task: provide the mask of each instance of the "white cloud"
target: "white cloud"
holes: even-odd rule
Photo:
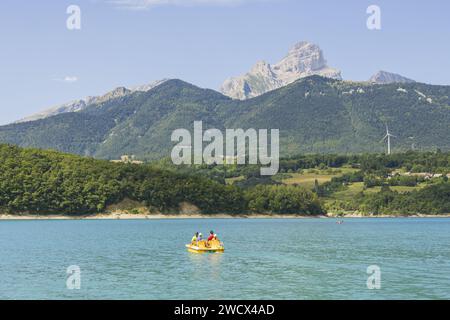
[[[78,81],[79,80],[77,76],[66,76],[63,78],[54,78],[53,80],[55,81],[69,83],[73,83]]]
[[[78,77],[74,76],[66,76],[64,79],[65,82],[76,82],[78,81]]]
[[[234,5],[251,2],[261,2],[266,0],[105,0],[110,3],[111,3],[117,7],[126,9],[137,10],[145,10],[157,6],[169,5],[176,6],[188,6],[211,5]]]

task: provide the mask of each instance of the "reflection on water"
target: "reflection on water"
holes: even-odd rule
[[[198,268],[205,266],[210,269],[216,269],[220,267],[221,260],[224,253],[194,253],[187,251],[187,253],[193,265]]]
[[[209,279],[209,281],[217,281],[221,279],[221,271],[222,263],[221,263],[224,253],[197,253],[187,252],[186,254],[188,255],[191,262],[192,270],[192,277],[198,279]]]

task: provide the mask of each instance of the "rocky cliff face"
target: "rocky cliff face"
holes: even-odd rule
[[[369,80],[369,82],[379,84],[401,83],[414,83],[415,81],[411,79],[402,76],[398,74],[388,72],[384,71],[379,71],[379,72],[372,76]]]
[[[242,100],[258,96],[265,93],[289,84],[301,78],[313,75],[318,75],[330,78],[341,79],[341,71],[328,67],[322,51],[317,45],[306,42],[300,42],[293,47],[284,59],[273,65],[263,61],[258,62],[248,73],[239,77],[231,78],[225,81],[221,88],[222,93],[233,98]]]
[[[163,79],[147,84],[139,86],[128,88],[123,87],[119,87],[103,95],[99,96],[89,96],[83,99],[77,100],[50,108],[22,119],[16,122],[17,123],[32,121],[46,118],[63,113],[72,112],[78,112],[93,104],[97,104],[109,101],[109,100],[119,98],[130,94],[136,92],[145,92],[154,88],[158,86],[169,79]]]

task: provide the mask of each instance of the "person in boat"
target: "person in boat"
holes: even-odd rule
[[[199,233],[197,240],[197,246],[200,247],[205,247],[207,246],[207,242],[203,237],[202,233]]]
[[[207,240],[210,241],[216,239],[217,239],[217,235],[215,234],[213,230],[212,231],[211,229],[210,234]]]
[[[192,244],[197,244],[199,235],[199,232],[196,232],[193,237],[191,241]]]

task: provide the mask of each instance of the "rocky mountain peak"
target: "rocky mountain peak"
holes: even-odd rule
[[[102,96],[98,97],[94,97],[94,99],[91,98],[90,100],[90,104],[95,103],[100,103],[113,99],[122,97],[129,94],[130,93],[134,92],[124,87],[119,87],[109,92]]]
[[[221,92],[235,99],[245,99],[255,97],[267,92],[281,87],[291,83],[299,79],[312,75],[320,75],[326,77],[337,79],[341,79],[341,74],[339,70],[328,67],[322,51],[317,45],[304,41],[294,45],[289,51],[286,57],[277,63],[273,65],[263,61],[258,62],[247,74],[226,80],[222,86]]]
[[[167,78],[165,78],[161,80],[154,81],[150,83],[142,85],[131,87],[128,89],[134,92],[138,91],[141,92],[146,92],[160,85],[169,80],[171,80]]]
[[[398,74],[388,72],[384,71],[379,71],[369,79],[369,82],[379,84],[400,83],[414,83],[415,81],[411,79],[402,76]]]

